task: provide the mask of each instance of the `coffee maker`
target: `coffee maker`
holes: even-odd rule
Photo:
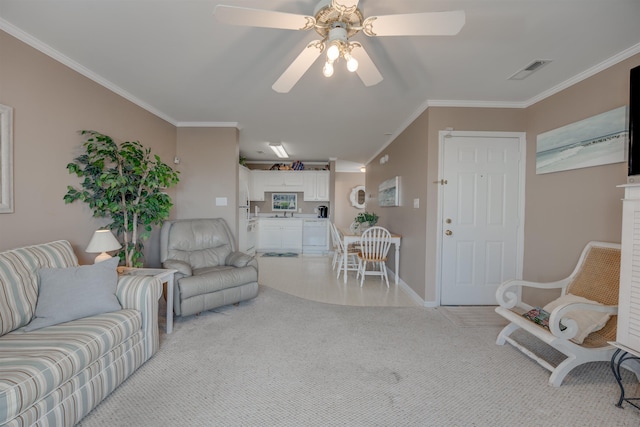
[[[328,216],[328,207],[324,205],[322,205],[317,207],[318,217],[319,218],[327,218]]]

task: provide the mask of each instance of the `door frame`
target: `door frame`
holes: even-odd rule
[[[524,245],[525,201],[526,156],[526,132],[475,131],[464,131],[442,130],[439,133],[439,148],[438,181],[435,182],[438,186],[437,232],[436,251],[436,302],[437,306],[441,306],[442,283],[442,250],[444,206],[443,205],[443,186],[440,181],[447,178],[442,176],[444,165],[444,145],[447,138],[454,137],[469,137],[518,138],[520,156],[519,161],[520,165],[519,170],[519,189],[518,214],[520,219],[519,223],[517,236],[516,273],[515,279],[522,279],[523,271]]]

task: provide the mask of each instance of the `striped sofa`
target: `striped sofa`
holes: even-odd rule
[[[140,366],[157,351],[159,340],[157,317],[162,285],[158,279],[145,276],[124,276],[119,278],[116,295],[122,307],[120,311],[102,314],[27,332],[20,329],[33,318],[38,292],[38,269],[44,267],[60,268],[78,266],[78,261],[68,241],[58,241],[0,252],[0,426],[72,426],[79,421]]]

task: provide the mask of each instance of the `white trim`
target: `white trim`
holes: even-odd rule
[[[521,109],[527,107],[526,103],[520,102],[494,101],[461,100],[428,100],[428,107],[457,107],[480,108],[506,108]]]
[[[14,213],[13,194],[13,108],[0,104],[0,181],[1,185],[0,190],[0,213]]]
[[[166,121],[175,126],[176,122],[172,118],[143,101],[116,85],[85,67],[36,38],[11,24],[0,17],[0,28],[16,38],[75,71],[135,104],[147,111]]]
[[[531,98],[525,102],[525,107],[528,107],[584,80],[627,59],[632,56],[640,52],[640,43],[637,44],[590,68],[558,85]]]
[[[523,272],[524,244],[525,202],[526,154],[526,132],[520,132],[453,131],[443,130],[442,129],[439,133],[439,149],[438,172],[438,179],[444,179],[441,174],[444,167],[444,150],[443,148],[445,137],[482,137],[515,138],[519,140],[520,165],[519,170],[519,193],[518,208],[519,224],[517,236],[517,246],[515,279],[522,279]],[[436,244],[436,306],[440,306],[441,300],[442,272],[441,270],[442,254],[443,216],[443,194],[442,185],[438,185],[437,237]]]
[[[202,128],[235,128],[240,129],[238,122],[178,122],[174,125],[179,128],[191,127]]]
[[[410,298],[414,300],[418,305],[426,307],[431,307],[430,303],[423,300],[408,284],[398,277],[398,284],[402,289],[402,290],[408,294]],[[390,277],[390,282],[391,279],[396,280],[396,275],[394,271],[388,268],[387,267],[387,272]]]

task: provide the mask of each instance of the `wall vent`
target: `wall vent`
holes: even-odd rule
[[[526,78],[536,71],[537,71],[546,65],[551,62],[551,60],[541,59],[537,59],[532,62],[509,77],[508,80],[522,80]]]

